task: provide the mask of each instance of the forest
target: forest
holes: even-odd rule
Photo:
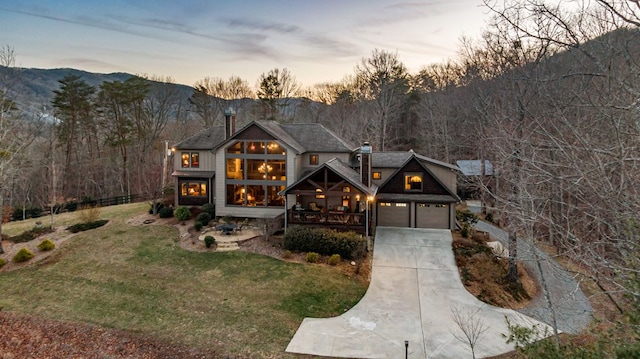
[[[376,48],[353,67],[354,71],[339,82],[302,87],[287,68],[276,68],[262,74],[253,88],[244,78],[203,77],[188,97],[182,96],[167,77],[134,76],[125,81],[107,81],[98,86],[88,85],[81,77],[65,76],[53,96],[52,113],[26,117],[7,94],[20,79],[19,71],[11,71],[17,55],[6,45],[0,55],[0,64],[6,67],[0,79],[0,191],[4,218],[17,207],[49,207],[76,200],[135,194],[147,198],[158,196],[171,180],[162,175],[166,141],[173,144],[205,128],[222,124],[225,109],[234,109],[239,128],[250,121],[268,119],[286,122],[318,122],[355,145],[368,140],[376,150],[411,150],[451,164],[460,159],[489,159],[496,170],[497,184],[489,188],[483,182],[474,183],[488,194],[484,199],[494,209],[496,218],[514,237],[549,243],[558,253],[572,259],[600,287],[629,304],[628,313],[638,313],[640,301],[640,240],[640,196],[638,183],[640,176],[640,9],[638,1],[550,2],[539,0],[492,2],[483,3],[494,16],[480,39],[462,39],[458,58],[425,66],[416,73],[409,73],[396,52]]]

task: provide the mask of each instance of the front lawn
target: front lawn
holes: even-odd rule
[[[147,205],[122,206],[124,214],[115,212],[115,207],[106,207],[100,217],[111,220],[109,225],[78,234],[41,263],[18,270],[0,273],[0,306],[4,310],[66,321],[77,321],[150,334],[159,338],[202,348],[215,347],[229,354],[243,356],[282,357],[286,346],[304,317],[326,317],[339,315],[354,305],[366,291],[366,284],[349,278],[330,267],[287,263],[272,258],[244,252],[207,253],[186,251],[176,245],[177,229],[166,225],[126,225],[126,219],[146,211]],[[7,232],[18,232],[23,229],[11,228],[11,223],[6,225]],[[25,223],[15,222],[18,227],[25,227]]]

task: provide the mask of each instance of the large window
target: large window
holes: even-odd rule
[[[181,155],[181,164],[182,168],[199,168],[199,152],[182,152]]]
[[[404,184],[405,190],[406,191],[422,191],[422,173],[405,173],[404,179],[405,178]]]
[[[180,189],[182,197],[207,197],[207,183],[204,181],[189,181],[187,182],[181,182],[181,187]]]
[[[242,206],[273,206],[280,207],[284,206],[284,198],[277,194],[286,187],[286,150],[275,141],[252,141],[237,141],[226,149],[226,204]]]

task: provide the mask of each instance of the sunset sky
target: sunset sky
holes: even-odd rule
[[[123,72],[173,77],[175,82],[191,85],[205,76],[226,78],[236,74],[254,86],[259,76],[275,67],[286,68],[304,85],[338,80],[353,72],[355,65],[364,57],[368,57],[375,48],[397,52],[401,61],[414,73],[422,66],[457,57],[461,36],[478,38],[490,15],[479,0],[430,0],[426,1],[358,0],[323,1],[297,0],[286,1],[250,0],[219,1],[189,0],[183,2],[163,0],[134,1],[10,0],[0,0],[0,45],[13,46],[16,56],[16,66],[42,68],[70,67],[93,72]]]

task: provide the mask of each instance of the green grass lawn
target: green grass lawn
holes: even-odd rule
[[[204,253],[186,251],[176,246],[177,230],[171,226],[159,225],[130,226],[125,223],[126,219],[146,211],[146,203],[103,208],[101,218],[112,220],[107,226],[79,234],[65,244],[42,263],[16,271],[0,273],[0,306],[6,311],[30,314],[58,320],[88,322],[104,326],[151,334],[160,338],[200,347],[218,347],[230,354],[252,354],[262,357],[285,357],[284,349],[304,317],[327,317],[339,315],[354,305],[366,291],[366,284],[349,278],[330,267],[287,263],[268,257],[242,252]],[[31,227],[34,223],[17,222],[4,225],[5,232],[13,235]],[[67,225],[75,223],[72,214],[65,214],[70,218],[54,218],[54,225]]]

